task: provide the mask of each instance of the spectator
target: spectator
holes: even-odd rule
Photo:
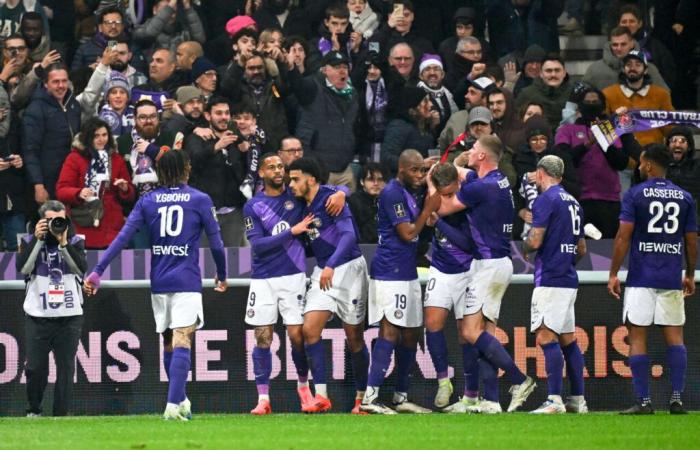
[[[130,134],[134,126],[134,107],[129,103],[130,95],[130,86],[128,80],[121,72],[111,71],[104,84],[104,103],[99,110],[98,117],[109,125],[111,134],[116,139],[125,134]]]
[[[364,39],[369,39],[379,26],[380,24],[379,17],[372,9],[366,0],[347,0],[347,6],[350,12],[350,23],[354,31],[360,33]]]
[[[183,72],[175,70],[176,63],[175,57],[173,52],[167,49],[158,49],[153,53],[151,62],[149,66],[149,80],[145,83],[135,87],[138,91],[138,95],[134,95],[134,102],[140,101],[141,95],[147,96],[159,97],[153,94],[167,93],[168,98],[173,97],[176,90],[181,86],[188,84],[188,76]]]
[[[549,122],[551,128],[554,129],[558,126],[562,118],[562,110],[569,98],[572,88],[572,84],[566,71],[564,63],[559,56],[553,55],[545,57],[539,77],[529,86],[521,91],[520,95],[516,99],[516,104],[518,108],[524,104],[530,102],[537,102],[543,106],[545,116]]]
[[[523,51],[532,44],[540,45],[547,52],[559,52],[559,41],[557,20],[563,11],[563,0],[541,0],[537,1],[525,0],[487,0],[485,14],[488,23],[489,35],[489,41],[495,56],[498,58],[514,51]]]
[[[606,114],[612,115],[619,107],[624,107],[630,110],[637,109],[674,110],[669,92],[661,87],[653,84],[648,74],[648,64],[644,53],[633,49],[623,59],[623,66],[620,76],[620,83],[610,86],[603,90],[606,99],[607,109]],[[635,133],[636,140],[643,146],[653,143],[662,143],[664,139],[663,127]]]
[[[619,11],[618,27],[627,27],[631,32],[640,49],[644,54],[649,62],[654,62],[665,82],[670,86],[674,86],[676,81],[676,64],[669,50],[662,42],[651,35],[651,29],[645,27],[643,16],[639,8],[635,5],[631,4],[626,4]]]
[[[293,136],[289,135],[282,138],[278,153],[286,169],[287,169],[292,162],[304,156],[304,150],[301,141]]]
[[[111,46],[105,48],[100,60],[101,61],[92,72],[87,84],[82,92],[75,97],[82,109],[82,122],[98,115],[98,105],[104,96],[104,88],[106,80],[112,76],[110,66],[112,62],[116,60],[118,56]],[[121,73],[115,72],[115,77],[123,79],[128,89],[128,84]]]
[[[519,116],[522,123],[526,122],[530,118],[535,115],[539,115],[544,116],[544,109],[540,103],[534,102],[529,102],[524,104],[523,104],[519,110]]]
[[[310,22],[303,9],[296,7],[290,7],[290,0],[262,0],[262,7],[255,12],[252,17],[257,24],[260,30],[271,28],[277,28],[281,30],[285,36],[298,35],[309,39],[312,31],[310,26]]]
[[[493,124],[494,132],[506,146],[516,151],[526,142],[523,124],[518,117],[514,101],[513,96],[507,89],[495,88],[487,95],[487,104],[493,116]]]
[[[216,90],[218,76],[215,65],[205,57],[200,57],[195,60],[191,70],[191,78],[195,87],[199,88],[204,98],[204,102],[208,101]]]
[[[144,84],[147,82],[147,77],[130,64],[133,58],[133,53],[131,52],[129,42],[122,37],[121,37],[116,40],[117,44],[114,50],[117,54],[117,58],[111,62],[110,67],[112,70],[120,72],[127,78],[130,88]]]
[[[214,203],[223,241],[226,247],[236,247],[245,245],[242,209],[246,199],[240,190],[245,172],[245,156],[239,149],[238,135],[228,129],[231,118],[230,110],[227,100],[221,97],[213,97],[207,105],[204,115],[214,135],[213,139],[205,139],[193,133],[185,142],[185,148],[191,160],[192,170],[190,177],[190,185],[208,194]],[[202,239],[203,245],[208,245],[204,235]]]
[[[441,42],[438,48],[438,52],[442,58],[446,71],[451,71],[455,64],[455,59],[458,58],[457,46],[459,41],[467,37],[475,37],[475,23],[476,11],[471,7],[461,7],[456,10],[453,19],[455,35],[447,38]],[[482,49],[487,49],[487,44],[485,40],[479,39]],[[484,51],[483,54],[486,55],[489,53]]]
[[[459,96],[458,89],[460,83],[479,78],[486,68],[486,66],[483,62],[483,48],[481,42],[475,37],[469,36],[460,39],[457,44],[452,66],[446,75],[445,83],[446,87]],[[463,91],[467,87],[461,86],[463,96]],[[457,105],[460,106],[460,101]]]
[[[6,137],[1,137],[0,142],[0,225],[2,229],[2,239],[5,245],[0,245],[5,251],[17,252],[18,242],[17,236],[26,232],[25,226],[27,207],[25,196],[25,184],[24,163],[18,148],[13,148]],[[1,94],[4,90],[0,90],[0,99],[5,98],[2,102],[4,108],[8,109],[3,115],[2,126],[9,122],[9,102],[6,94]]]
[[[35,12],[27,12],[22,16],[20,24],[20,32],[24,38],[28,46],[30,59],[35,62],[41,61],[51,50],[51,43],[45,25],[45,21],[39,13]]]
[[[365,244],[377,244],[378,240],[377,225],[377,202],[379,195],[386,185],[389,175],[385,168],[385,166],[375,162],[367,162],[362,168],[360,183],[361,189],[359,189],[349,197],[348,204],[358,227],[359,234],[358,239],[358,243]]]
[[[419,67],[420,81],[417,85],[430,95],[433,110],[438,112],[439,116],[439,124],[436,129],[437,133],[441,132],[450,116],[459,110],[451,93],[443,84],[445,73],[439,55],[424,54]]]
[[[356,64],[356,57],[360,49],[362,42],[362,34],[353,30],[349,23],[350,14],[348,8],[343,4],[338,3],[330,6],[326,9],[324,22],[319,31],[319,38],[312,40],[310,47],[310,52],[306,59],[306,67],[312,71],[317,71],[320,66],[321,62],[323,56],[330,51],[336,51],[344,54],[350,62],[350,68]]]
[[[412,26],[415,18],[414,14],[415,10],[411,0],[395,0],[392,2],[393,8],[393,12],[387,16],[387,21],[379,26],[369,41],[369,50],[374,50],[384,55],[398,43],[406,43],[412,48],[414,59],[421,60],[423,53],[435,53],[432,45],[429,41],[412,30]]]
[[[56,197],[68,207],[68,215],[72,220],[76,233],[83,235],[85,239],[85,247],[89,249],[105,249],[114,240],[124,224],[124,210],[130,207],[135,197],[135,191],[124,160],[118,153],[108,124],[100,119],[94,118],[84,123],[80,133],[74,141],[73,149],[64,162],[56,188]],[[101,202],[102,214],[90,204],[97,201]]]
[[[584,75],[583,81],[602,91],[606,88],[617,83],[623,65],[622,60],[631,50],[639,50],[638,44],[634,40],[631,31],[625,27],[615,27],[610,32],[610,42],[603,47],[603,58],[591,64]],[[661,76],[656,66],[652,63],[650,63],[647,70],[653,84],[660,86],[667,90],[668,86]]]
[[[695,144],[693,132],[690,128],[683,126],[675,126],[669,133],[666,139],[666,145],[672,156],[673,160],[667,172],[667,178],[674,183],[691,194],[695,200],[697,206],[700,201],[700,162],[694,158]]]
[[[621,186],[618,171],[626,169],[628,161],[628,151],[618,139],[604,152],[593,137],[590,127],[592,122],[604,115],[600,112],[605,110],[605,98],[601,92],[594,88],[590,88],[582,94],[578,106],[581,116],[575,123],[562,125],[556,132],[555,145],[560,146],[562,150],[570,154],[576,169],[581,188],[580,203],[583,209],[586,222],[591,223],[601,231],[603,238],[613,239],[617,231],[619,220]]]
[[[194,63],[197,59],[204,56],[204,52],[201,44],[196,41],[186,41],[179,44],[176,51],[176,69],[185,72],[191,71]]]
[[[581,190],[576,172],[570,154],[559,147],[555,147],[548,122],[541,116],[536,116],[524,123],[524,133],[526,141],[516,152],[513,163],[517,176],[514,188],[515,209],[518,217],[514,225],[514,236],[518,236],[523,228],[523,223],[532,224],[532,212],[526,194],[526,187],[534,186],[537,164],[542,157],[549,155],[559,156],[564,163],[564,175],[561,183],[567,192],[575,197],[579,197]]]
[[[204,98],[201,91],[197,87],[191,86],[182,86],[176,92],[176,103],[173,108],[171,117],[163,126],[164,131],[172,133],[181,133],[186,138],[196,131],[201,138],[206,139],[213,139],[214,135],[208,122],[204,116]]]
[[[58,62],[61,60],[61,55],[56,51],[50,51],[42,60],[39,64],[35,64],[29,59],[24,60],[23,52],[19,52],[17,56],[17,66],[24,67],[20,72],[17,68],[8,80],[8,85],[12,109],[17,112],[25,109],[30,101],[45,72],[49,66]],[[6,42],[15,42],[16,48],[21,49],[24,38],[20,37],[11,37]],[[5,62],[6,66],[9,63]],[[27,62],[22,63],[23,60]]]
[[[236,105],[232,112],[232,116],[242,140],[238,147],[245,153],[246,171],[245,178],[240,188],[246,198],[249,199],[254,195],[262,191],[263,185],[258,173],[260,156],[266,153],[274,151],[267,138],[265,130],[258,126],[254,108],[245,102]]]
[[[42,204],[50,198],[55,198],[55,186],[64,160],[70,151],[73,137],[80,128],[81,108],[69,89],[69,81],[66,67],[61,64],[53,64],[46,69],[43,81],[43,86],[37,89],[23,116],[22,125],[22,136],[23,150],[29,183],[34,186],[34,198],[37,204]]]
[[[244,59],[244,69],[241,80],[231,87],[227,92],[232,103],[236,104],[244,102],[253,108],[256,120],[260,126],[267,134],[267,138],[272,148],[279,148],[281,138],[289,133],[284,102],[286,90],[279,76],[270,72],[278,70],[277,66],[271,59],[263,58],[261,54],[255,52],[249,57]]]
[[[359,154],[370,161],[379,162],[381,148],[387,123],[386,112],[389,100],[388,88],[384,76],[386,65],[377,52],[369,52],[368,57],[358,70],[353,72],[353,86],[357,87],[360,100],[360,118],[359,129],[364,131],[358,134],[359,145]]]
[[[95,67],[99,61],[109,41],[116,42],[124,31],[125,27],[125,19],[121,10],[117,7],[104,8],[98,15],[97,20],[97,31],[93,37],[88,41],[79,46],[73,58],[71,69],[73,71],[88,66]]]
[[[355,187],[355,179],[350,165],[354,158],[356,150],[355,126],[359,116],[359,103],[357,91],[349,84],[348,61],[346,56],[338,52],[330,52],[324,55],[322,72],[303,79],[295,65],[289,72],[289,80],[301,106],[300,117],[296,132],[307,154],[321,161],[329,171],[329,185],[347,185],[353,192]]]
[[[39,14],[46,30],[48,27],[48,23],[43,15],[42,3],[36,1],[26,0],[2,0],[0,3],[0,38],[6,38],[14,34],[19,32],[21,20],[23,16],[30,12]]]
[[[520,62],[512,60],[505,62],[504,67],[505,81],[506,79],[505,87],[511,91],[516,98],[522,90],[532,84],[540,75],[542,63],[546,55],[544,49],[538,45],[534,44],[527,48]],[[521,68],[521,72],[516,72],[517,67]]]
[[[218,68],[219,91],[222,95],[226,96],[233,100],[231,93],[240,90],[239,85],[243,77],[245,61],[255,53],[258,36],[258,33],[253,29],[249,27],[242,27],[235,32],[231,37],[233,54],[232,59],[227,65]],[[231,23],[235,18],[228,22]],[[299,69],[303,72],[303,68]]]
[[[415,57],[412,49],[407,43],[398,43],[390,49],[388,60],[389,66],[395,70],[391,72],[399,75],[396,77],[396,83],[392,82],[390,84],[398,86],[402,86],[406,84],[414,86],[418,83],[417,74],[417,67],[415,64]],[[390,86],[390,92],[395,89]]]
[[[438,146],[443,153],[448,146],[454,143],[457,138],[467,128],[469,111],[475,107],[483,106],[487,106],[487,97],[489,92],[495,88],[495,84],[489,79],[485,77],[480,77],[470,82],[464,100],[465,100],[466,108],[455,113],[450,117],[445,127],[440,134],[438,140]]]
[[[281,30],[274,28],[262,30],[259,36],[259,40],[257,50],[264,55],[270,56],[270,54],[276,51],[282,51],[284,40],[284,36]]]
[[[81,282],[87,267],[83,239],[75,235],[68,223],[63,231],[58,225],[59,218],[66,219],[65,205],[52,199],[39,208],[40,219],[30,235],[24,237],[16,261],[17,271],[25,276],[26,290],[24,303],[26,340],[26,361],[25,370],[29,408],[26,413],[29,418],[43,415],[41,405],[49,374],[49,353],[53,350],[56,369],[56,379],[54,389],[53,416],[68,416],[71,407],[76,354],[82,330],[83,319]],[[49,283],[63,287],[44,294]]]
[[[5,39],[2,51],[2,69],[0,72],[0,81],[9,96],[20,81],[28,72],[32,70],[32,63],[28,56],[28,50],[24,38],[18,34],[14,34]]]
[[[393,117],[388,123],[381,151],[381,163],[385,166],[394,170],[398,167],[399,154],[407,149],[415,149],[425,157],[429,157],[429,150],[436,148],[436,141],[434,133],[435,128],[438,124],[439,117],[431,113],[432,103],[430,96],[423,89],[406,86],[398,97],[391,99],[389,107]]]
[[[196,41],[203,45],[206,40],[204,28],[198,14],[191,6],[191,0],[159,0],[154,3],[153,10],[153,16],[140,25],[136,26],[133,32],[133,42],[139,44],[146,48],[162,48],[169,49],[174,56],[179,44],[186,41]],[[181,16],[178,16],[178,9]]]

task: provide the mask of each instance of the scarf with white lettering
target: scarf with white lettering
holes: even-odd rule
[[[136,188],[139,195],[152,191],[157,187],[158,178],[155,169],[155,165],[151,158],[144,153],[139,153],[136,149],[136,144],[141,138],[136,128],[132,128],[131,135],[133,142],[129,159],[133,174],[132,181]],[[148,140],[151,144],[156,138]]]

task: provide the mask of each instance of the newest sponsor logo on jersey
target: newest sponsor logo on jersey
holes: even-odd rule
[[[294,207],[294,202],[291,201],[291,200],[287,200],[284,205],[285,209],[291,211]]]
[[[247,231],[251,231],[253,228],[253,221],[251,217],[249,216],[248,216],[244,218],[244,222],[245,230]]]
[[[405,208],[404,207],[403,203],[397,203],[393,205],[394,211],[397,218],[402,218],[406,216]]]
[[[273,228],[271,233],[272,235],[276,235],[280,233],[285,231],[290,228],[290,225],[285,221],[279,221]]]
[[[189,256],[189,244],[187,244],[183,246],[173,245],[152,245],[152,254],[160,256]]]
[[[639,251],[647,253],[664,253],[674,255],[682,255],[682,243],[674,243],[644,242],[639,242]]]

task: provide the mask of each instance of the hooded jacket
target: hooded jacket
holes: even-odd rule
[[[690,193],[693,197],[697,206],[700,199],[700,160],[694,159],[695,147],[695,143],[693,134],[690,128],[679,126],[674,128],[669,134],[666,141],[667,146],[671,137],[681,135],[685,137],[688,143],[688,150],[679,161],[672,161],[667,171],[666,177],[672,182]]]
[[[506,110],[503,117],[499,120],[494,119],[492,123],[494,134],[498,135],[504,144],[512,149],[517,149],[525,143],[525,137],[523,125],[518,118],[517,109],[515,105],[515,101],[512,93],[506,89],[502,89],[506,102]]]
[[[622,60],[614,56],[610,47],[610,41],[603,48],[603,58],[592,63],[588,68],[581,81],[587,82],[601,91],[610,86],[618,83],[619,75],[623,68]],[[650,77],[652,83],[661,87],[668,91],[670,89],[660,74],[658,68],[654,64],[650,62],[647,68],[647,73]],[[639,50],[639,45],[635,43],[635,50]]]
[[[124,207],[130,207],[135,198],[135,189],[124,160],[115,148],[109,151],[110,163],[110,179],[100,197],[103,203],[104,214],[97,227],[83,227],[73,222],[75,233],[85,235],[85,246],[91,248],[106,248],[116,237],[125,223],[124,212]],[[79,194],[85,186],[86,175],[90,168],[92,156],[85,148],[76,137],[73,142],[73,148],[64,161],[56,187],[56,195],[57,199],[67,205],[67,214],[70,218],[71,208],[82,205],[86,202],[80,198]],[[128,188],[126,192],[114,186],[114,180],[123,179],[127,181]]]
[[[535,79],[531,85],[521,91],[516,101],[516,107],[518,110],[524,105],[531,102],[535,102],[541,104],[544,110],[544,114],[550,125],[551,129],[556,129],[561,121],[563,109],[570,96],[573,85],[569,80],[567,76],[559,87],[554,88],[549,86],[540,78]]]

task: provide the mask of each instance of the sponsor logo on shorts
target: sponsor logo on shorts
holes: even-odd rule
[[[294,203],[291,201],[289,200],[285,202],[284,206],[286,210],[290,210],[291,211],[294,207]]]
[[[405,208],[404,207],[403,203],[397,203],[393,205],[394,210],[397,218],[402,218],[406,216]]]
[[[399,310],[395,310],[394,315],[396,319],[402,319],[404,315],[403,311]]]
[[[247,310],[247,315],[249,318],[253,318],[255,314],[255,311],[251,308]]]

